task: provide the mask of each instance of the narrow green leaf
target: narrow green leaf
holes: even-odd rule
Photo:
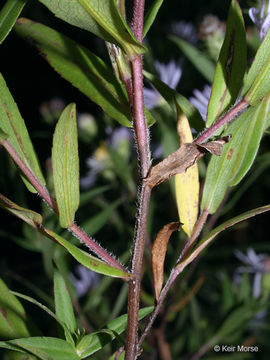
[[[99,106],[111,117],[116,120],[123,126],[131,127],[131,113],[129,107],[127,94],[123,87],[119,84],[111,68],[98,57],[84,47],[77,44],[74,41],[58,32],[43,25],[21,17],[14,28],[17,33],[28,41],[30,39],[53,68],[63,77]]]
[[[266,205],[266,206],[261,207],[248,211],[233,218],[223,223],[216,228],[214,229],[198,243],[188,256],[181,261],[177,264],[177,268],[181,268],[181,270],[185,270],[183,269],[194,260],[210,243],[211,242],[216,238],[216,236],[226,229],[231,227],[238,223],[260,214],[270,211],[270,205]]]
[[[3,281],[0,278],[0,337],[2,340],[7,339],[13,339],[17,337],[26,337],[30,335],[26,325],[26,315],[23,307],[16,297],[12,294]]]
[[[202,52],[184,40],[179,38],[180,37],[172,36],[172,35],[168,37],[177,45],[184,54],[201,74],[205,77],[205,79],[211,83],[213,82],[215,71],[215,66],[211,60]]]
[[[105,333],[101,331],[97,331],[93,333],[87,335],[83,337],[77,345],[76,349],[81,359],[91,355],[96,352],[102,348],[108,343],[115,339],[115,333],[119,335],[126,329],[127,323],[127,316],[126,314],[119,317],[108,324],[104,330],[111,330],[111,333]],[[142,319],[153,311],[153,307],[147,307],[139,311],[139,320]]]
[[[215,73],[210,100],[208,106],[206,126],[208,127],[225,111],[235,102],[241,87],[246,68],[246,34],[240,6],[236,0],[232,0],[229,11],[226,29],[226,34],[220,53]]]
[[[45,185],[45,180],[43,176],[31,141],[26,127],[24,121],[21,116],[14,100],[1,73],[0,74],[0,127],[3,132],[8,135],[8,138],[11,144],[19,155],[24,161],[26,165],[30,168],[37,178],[42,185]],[[27,186],[29,190],[36,193],[36,191],[30,183],[23,176],[23,179]]]
[[[53,138],[52,156],[53,178],[56,199],[59,212],[59,220],[62,227],[66,228],[73,223],[75,213],[79,206],[79,167],[78,144],[76,112],[76,108],[74,103],[70,103],[63,111],[56,126],[55,132]]]
[[[105,275],[113,277],[122,278],[130,278],[130,274],[119,269],[117,269],[109,265],[84,251],[72,244],[67,241],[62,237],[58,235],[49,229],[43,228],[43,234],[54,240],[62,246],[81,264],[95,272]]]
[[[59,271],[55,270],[54,275],[54,291],[55,309],[57,318],[61,320],[66,326],[70,333],[75,333],[77,326],[75,317],[71,300],[70,295],[66,287],[64,279]]]
[[[143,38],[145,37],[152,25],[162,4],[163,4],[163,0],[155,0],[150,8],[147,13],[145,17],[144,23],[143,34]]]
[[[241,95],[245,97],[248,102],[253,105],[270,91],[269,85],[270,79],[270,31],[269,29],[256,54],[255,58],[250,68],[246,78],[244,84]]]
[[[146,78],[151,82],[160,93],[164,99],[168,102],[172,109],[175,110],[179,106],[180,108],[188,118],[190,126],[194,128],[199,132],[203,130],[205,126],[205,124],[200,115],[198,111],[185,97],[174,90],[164,83],[156,76],[146,71],[142,72]]]
[[[7,0],[0,12],[0,44],[3,42],[11,30],[20,14],[24,7],[28,1],[29,0]]]
[[[122,199],[118,199],[113,203],[108,206],[102,211],[97,214],[90,219],[86,221],[82,224],[82,228],[83,228],[85,232],[93,236],[106,224],[111,216],[111,215],[115,208],[116,208],[122,203]]]
[[[228,187],[235,185],[240,181],[250,168],[255,158],[265,127],[266,120],[268,116],[267,111],[269,104],[269,99],[266,99],[259,104],[244,111],[234,122],[230,124],[224,132],[224,136],[233,135],[228,144],[224,145],[221,157],[212,156],[207,171],[201,206],[202,209],[207,209],[211,214],[215,212],[223,199]]]
[[[4,209],[23,220],[31,226],[35,228],[37,228],[42,222],[42,216],[39,214],[35,212],[28,209],[23,208],[19,206],[1,194],[0,195],[0,207]]]
[[[123,48],[123,49],[128,55],[135,56],[142,53],[146,50],[144,46],[137,41],[132,34],[128,26],[120,14],[119,10],[114,1],[94,0],[53,0],[55,1],[47,0],[39,0],[47,7],[58,17],[67,22],[78,27],[93,33],[107,41],[115,43]]]
[[[252,121],[246,131],[244,141],[241,142],[241,145],[239,150],[239,154],[236,160],[232,169],[229,184],[230,186],[234,186],[238,184],[246,174],[250,168],[254,161],[258,151],[260,144],[261,139],[263,135],[265,129],[265,125],[270,116],[269,112],[270,96],[267,97],[258,105]]]
[[[72,345],[63,340],[57,338],[49,337],[30,337],[26,338],[22,338],[8,341],[0,341],[0,347],[13,350],[24,352],[36,355],[39,359],[46,360],[78,360],[80,359]]]
[[[10,291],[11,293],[17,297],[21,298],[39,307],[40,308],[48,314],[62,326],[63,326],[62,322],[57,317],[48,307],[39,302],[33,298],[20,293],[14,291]]]

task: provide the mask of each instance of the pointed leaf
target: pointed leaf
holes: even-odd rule
[[[130,278],[132,275],[119,269],[117,269],[109,265],[84,251],[72,244],[67,241],[62,237],[58,235],[49,229],[43,228],[43,234],[54,240],[66,249],[79,263],[83,265],[89,269],[101,274],[113,277],[122,278]]]
[[[158,300],[162,287],[163,283],[164,263],[167,250],[168,243],[172,233],[175,231],[179,230],[180,225],[179,222],[173,222],[164,226],[158,233],[153,245],[152,250],[152,268],[154,285],[155,295],[156,300]]]
[[[205,124],[200,115],[197,109],[182,95],[178,93],[160,80],[159,78],[152,74],[146,71],[143,72],[146,79],[150,81],[160,93],[164,99],[168,102],[172,109],[175,110],[178,106],[182,110],[187,117],[189,121],[191,127],[195,128],[198,132],[204,130]]]
[[[63,340],[57,338],[49,337],[27,337],[29,338],[24,338],[7,341],[0,341],[0,347],[15,350],[32,354],[37,356],[43,360],[78,360],[80,359],[72,345]]]
[[[79,168],[78,145],[76,110],[75,104],[72,103],[65,108],[60,117],[56,127],[53,139],[52,156],[53,178],[56,199],[59,212],[59,220],[62,227],[66,228],[73,223],[75,213],[79,206]]]
[[[177,264],[177,268],[182,270],[183,271],[185,267],[193,261],[214,238],[220,233],[226,229],[231,227],[238,223],[248,219],[254,216],[270,211],[270,205],[265,205],[267,206],[260,207],[249,211],[235,217],[225,222],[213,230],[196,245],[189,255],[188,255],[182,260]]]
[[[45,180],[40,169],[39,163],[37,158],[31,141],[26,127],[24,121],[21,116],[12,96],[2,75],[0,73],[0,127],[2,132],[6,133],[11,144],[22,159],[25,163],[32,171],[42,185],[45,185]],[[36,193],[36,191],[30,183],[23,177],[24,181],[26,184],[29,190]]]
[[[19,206],[1,194],[0,195],[0,207],[1,207],[14,215],[18,217],[27,223],[31,226],[35,228],[39,228],[38,227],[42,222],[42,216],[39,214],[35,212],[28,209],[23,208]]]
[[[135,56],[142,53],[146,50],[144,46],[137,41],[132,34],[128,26],[121,16],[115,1],[91,0],[53,0],[55,1],[47,0],[39,0],[47,7],[58,17],[71,24],[91,32],[107,41],[115,43],[123,48],[123,49],[128,55]]]
[[[59,271],[55,270],[54,275],[54,290],[55,310],[57,318],[61,320],[61,322],[65,324],[67,328],[70,333],[75,333],[77,326],[75,317],[71,300],[70,295],[66,287],[66,284],[62,276]]]
[[[0,12],[0,44],[3,42],[11,30],[20,14],[24,7],[28,1],[29,0],[7,0]]]
[[[111,68],[107,65],[98,57],[84,47],[75,43],[74,41],[58,32],[43,25],[21,17],[14,28],[17,33],[28,41],[32,41],[51,66],[64,78],[77,88],[94,102],[98,104],[109,116],[116,120],[122,125],[131,127],[131,115],[125,90],[120,85],[115,77]]]
[[[0,337],[3,341],[3,339],[12,339],[18,337],[26,337],[30,335],[26,325],[26,315],[23,307],[16,297],[12,294],[3,281],[0,278]]]
[[[256,54],[255,58],[245,80],[243,88],[241,93],[252,106],[264,96],[268,94],[270,90],[269,86],[270,78],[270,31],[269,29]]]
[[[154,1],[147,13],[145,17],[144,23],[143,34],[143,38],[145,37],[152,25],[162,4],[163,4],[163,0],[154,0]]]
[[[127,316],[126,314],[119,317],[108,324],[107,323],[106,329],[111,330],[111,333],[104,334],[104,333],[98,331],[87,335],[82,338],[79,342],[76,347],[76,351],[77,351],[81,359],[91,355],[96,352],[102,348],[108,343],[115,339],[115,334],[119,335],[126,329],[127,323]],[[142,319],[153,311],[153,307],[142,308],[144,309],[139,310],[139,315],[138,317],[140,321]]]
[[[194,165],[187,169],[185,173],[175,175],[175,186],[177,206],[180,220],[182,224],[182,228],[186,234],[190,237],[194,226],[197,220],[198,213],[199,195],[199,179],[198,166],[196,162]],[[191,131],[188,121],[186,117],[183,113],[180,113],[178,117],[178,123],[177,127],[180,140],[180,145],[194,141]]]
[[[241,87],[246,68],[246,34],[240,6],[236,0],[232,0],[227,21],[225,38],[221,49],[215,73],[210,100],[208,106],[206,126],[208,127],[225,111],[235,102]]]
[[[170,39],[175,43],[194,66],[205,78],[205,79],[211,83],[212,83],[213,79],[214,79],[215,67],[212,61],[202,52],[184,40],[179,38],[180,37],[173,36],[169,36],[169,40]]]
[[[252,107],[244,111],[234,122],[230,124],[224,132],[224,135],[232,135],[230,142],[223,147],[221,158],[212,157],[208,166],[201,205],[201,209],[206,209],[211,214],[215,212],[223,199],[228,187],[237,184],[243,177],[251,166],[255,158],[265,126],[267,114],[265,112],[268,106],[268,99],[263,101],[255,107]]]

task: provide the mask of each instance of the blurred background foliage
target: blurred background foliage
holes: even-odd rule
[[[270,285],[270,270],[269,215],[265,214],[242,223],[219,236],[213,245],[204,251],[199,260],[192,264],[178,280],[169,295],[164,308],[146,344],[142,359],[192,359],[197,359],[202,355],[204,359],[226,358],[235,359],[268,359],[270,352],[269,336],[270,332],[268,304]],[[119,256],[124,264],[129,265],[137,203],[136,192],[138,175],[137,158],[132,131],[123,128],[103,114],[99,108],[57,74],[35,50],[12,32],[0,47],[1,70],[24,118],[49,184],[51,183],[51,166],[50,157],[52,136],[56,122],[64,106],[71,102],[76,102],[78,114],[81,185],[81,205],[76,217],[79,225],[105,247]],[[76,313],[82,328],[88,332],[98,328],[119,315],[126,313],[127,297],[127,285],[118,280],[94,275],[79,268],[65,251],[17,219],[0,210],[1,227],[0,231],[1,245],[0,275],[10,288],[36,298],[47,305],[53,308],[53,286],[52,281],[53,267],[57,266],[65,278],[71,292]],[[150,50],[144,57],[145,68],[155,73],[154,61],[167,64],[174,60],[182,75],[176,90],[187,97],[193,96],[194,89],[202,90],[206,83],[205,79],[183,55],[175,44],[168,40],[168,35],[173,33],[177,24],[193,26],[196,46],[214,58],[219,41],[218,36],[209,42],[202,32],[202,25],[206,15],[215,14],[222,40],[222,28],[231,1],[171,0],[165,1],[152,28],[147,35],[146,44]],[[265,134],[256,160],[251,170],[238,187],[233,188],[217,213],[210,218],[205,231],[240,213],[269,203],[270,193],[269,150],[269,134]],[[162,226],[178,217],[171,181],[155,189],[151,202],[148,243],[146,247],[142,299],[142,306],[153,305],[154,301],[151,279],[151,243]],[[78,243],[70,234],[59,227],[57,218],[38,197],[28,192],[19,178],[16,169],[2,148],[0,148],[0,189],[3,194],[19,204],[42,213],[46,224],[69,240]],[[23,16],[43,23],[66,34],[109,62],[104,43],[94,36],[57,19],[37,1],[30,1],[23,11]],[[151,128],[152,149],[155,162],[178,148],[175,115],[165,103],[160,102],[152,111],[157,121]],[[57,336],[57,330],[53,321],[38,308],[22,300],[27,313],[41,332],[47,336]],[[260,348],[257,354],[215,354],[212,347],[215,343],[256,345]],[[180,232],[172,236],[168,249],[165,266],[167,277],[183,245],[184,234]],[[253,1],[240,1],[251,38],[249,49],[249,64],[258,42],[258,36],[247,12]],[[111,353],[119,347],[119,342],[114,341],[92,357],[96,359],[107,359]],[[200,171],[202,184],[208,158],[200,162]],[[147,8],[151,5],[151,1],[146,1]]]

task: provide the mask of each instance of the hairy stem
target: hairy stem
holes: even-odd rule
[[[39,195],[43,198],[56,214],[59,214],[58,210],[57,205],[55,201],[51,196],[45,186],[42,185],[28,166],[24,162],[9,141],[10,140],[3,140],[2,144],[14,161],[19,168],[25,176],[30,182],[37,191]],[[114,267],[125,271],[124,267],[108,253],[97,243],[90,237],[85,233],[74,223],[69,226],[69,230],[84,243],[98,256],[109,264]]]
[[[198,138],[194,140],[195,143],[200,144],[204,143],[206,141],[215,134],[215,132],[219,129],[225,124],[231,121],[242,111],[249,106],[249,103],[244,99],[241,100],[241,101],[232,108],[220,119],[210,127],[205,130]]]
[[[133,251],[132,268],[132,274],[135,275],[135,279],[129,282],[128,303],[128,315],[127,338],[126,351],[125,360],[135,360],[137,357],[138,325],[138,316],[140,300],[141,278],[142,267],[145,242],[146,236],[148,212],[151,194],[151,189],[144,181],[143,183],[140,195],[140,201],[135,232],[135,242]]]

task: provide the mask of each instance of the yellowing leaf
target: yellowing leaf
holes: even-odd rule
[[[197,220],[198,213],[199,193],[199,181],[198,166],[196,162],[194,165],[187,169],[185,173],[175,175],[175,183],[176,199],[180,222],[183,224],[182,227],[185,233],[190,237],[194,226]],[[191,130],[186,116],[181,112],[178,117],[178,132],[180,140],[180,144],[188,143],[193,141]]]
[[[172,233],[173,232],[179,229],[179,222],[171,222],[164,226],[158,233],[153,245],[152,250],[152,266],[154,285],[155,295],[156,301],[160,294],[162,288],[163,282],[164,262],[167,249],[168,242]]]

